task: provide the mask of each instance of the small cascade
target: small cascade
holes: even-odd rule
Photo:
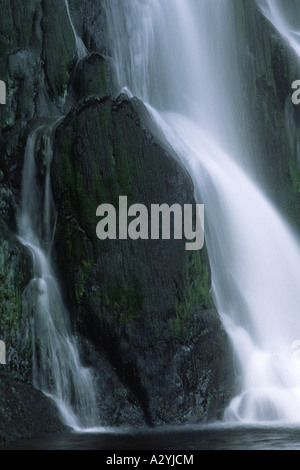
[[[65,0],[65,4],[68,16],[69,21],[72,28],[75,40],[76,46],[76,55],[77,63],[85,57],[87,56],[88,52],[82,40],[78,35],[74,26],[71,16],[69,5],[69,1]]]
[[[61,119],[60,118],[50,125],[43,125],[32,131],[28,138],[25,152],[22,182],[22,194],[21,207],[18,219],[19,236],[20,240],[28,249],[32,255],[34,276],[26,288],[24,295],[26,300],[25,309],[32,337],[33,361],[33,379],[35,387],[39,389],[54,400],[61,412],[64,422],[76,429],[96,426],[98,422],[96,399],[94,390],[93,377],[91,370],[81,365],[79,353],[73,337],[69,320],[69,314],[65,306],[60,288],[52,265],[51,256],[56,217],[50,185],[50,169],[52,157],[52,141],[55,130]],[[36,147],[43,140],[46,163],[44,182],[41,182],[36,159]]]

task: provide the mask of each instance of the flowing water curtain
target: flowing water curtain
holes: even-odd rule
[[[158,0],[123,0],[105,0],[104,4],[106,8],[109,40],[120,87],[162,111],[175,111],[190,117],[195,121],[200,122],[202,127],[223,137],[225,144],[236,145],[234,114],[237,110],[242,110],[240,95],[240,76],[238,68],[236,29],[234,27],[234,7],[231,2],[220,0],[209,2],[205,0],[166,0],[162,2]],[[224,55],[224,43],[228,48]],[[225,92],[230,86],[230,93]]]
[[[233,344],[239,371],[240,392],[233,400],[226,413],[226,419],[254,421],[283,419],[300,421],[300,386],[299,373],[290,360],[292,343],[297,322],[300,302],[297,279],[300,262],[299,242],[294,239],[284,221],[261,191],[240,167],[238,162],[251,155],[250,135],[247,141],[239,139],[240,111],[243,105],[239,72],[240,54],[244,54],[237,45],[235,18],[236,3],[232,1],[188,0],[183,2],[179,0],[160,2],[145,0],[134,7],[135,1],[106,0],[106,6],[113,54],[120,85],[149,104],[149,109],[190,173],[194,181],[196,196],[201,196],[206,208],[206,238],[212,272],[212,292],[216,305]]]

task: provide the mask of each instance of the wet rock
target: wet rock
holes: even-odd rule
[[[0,411],[1,436],[28,437],[59,428],[56,410],[48,399],[32,387],[30,323],[24,316],[24,289],[32,275],[30,257],[16,237],[16,217],[20,202],[22,168],[27,138],[31,129],[55,117],[69,112],[57,130],[52,174],[54,194],[58,212],[55,240],[56,265],[84,363],[93,367],[97,375],[99,409],[103,425],[126,424],[190,422],[203,421],[219,415],[230,394],[232,373],[230,348],[209,294],[210,281],[209,264],[205,248],[199,252],[186,252],[183,240],[164,241],[99,241],[96,236],[96,207],[105,201],[116,205],[120,195],[126,194],[130,203],[195,203],[190,177],[177,161],[173,151],[164,142],[142,103],[128,99],[124,94],[114,101],[110,96],[116,90],[107,45],[105,18],[101,2],[89,0],[69,0],[70,10],[76,28],[90,53],[76,68],[74,36],[63,0],[26,1],[0,0],[1,16],[0,45],[0,78],[7,83],[7,104],[0,109],[0,235],[3,242],[0,248],[0,334],[7,347],[7,364],[0,378],[0,390],[4,405]],[[45,166],[44,155],[39,151],[39,175],[42,182]]]
[[[1,425],[0,438],[0,442],[4,443],[9,443],[14,440],[45,435],[49,433],[61,432],[65,429],[55,406],[46,396],[28,384],[15,379],[13,375],[0,371],[0,394],[1,398],[0,413],[0,421]]]
[[[128,204],[141,203],[150,209],[151,204],[195,204],[191,179],[175,158],[167,152],[162,143],[162,137],[141,102],[123,95],[114,101],[110,97],[90,98],[70,113],[57,129],[52,174],[52,186],[59,215],[55,239],[56,257],[72,307],[73,323],[80,336],[86,338],[97,351],[105,355],[119,379],[133,395],[140,408],[144,420],[149,423],[168,423],[188,420],[201,421],[220,414],[228,399],[231,380],[231,351],[209,294],[210,282],[209,265],[205,248],[195,252],[185,250],[185,240],[99,240],[96,235],[96,210],[99,204],[108,203],[118,207],[119,195],[128,195]],[[112,398],[101,393],[101,380],[99,390],[102,403],[109,403]],[[193,386],[201,398],[201,406],[193,397]],[[190,348],[189,360],[185,356],[183,347]],[[101,373],[101,362],[93,365]],[[220,355],[223,361],[214,361]],[[209,392],[212,382],[214,393]]]

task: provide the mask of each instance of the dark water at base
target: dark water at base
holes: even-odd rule
[[[16,443],[2,447],[3,450],[100,450],[113,451],[122,450],[169,451],[184,450],[188,451],[203,450],[300,450],[300,427],[264,427],[245,426],[233,427],[223,425],[219,426],[167,428],[161,428],[153,430],[110,430],[99,433],[67,433],[48,436],[44,438],[29,440],[21,440]]]

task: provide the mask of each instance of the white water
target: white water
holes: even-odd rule
[[[56,216],[50,186],[50,170],[52,155],[52,135],[60,119],[53,124],[41,126],[33,131],[28,137],[24,159],[22,183],[22,202],[18,222],[20,240],[31,252],[33,263],[34,277],[26,288],[25,295],[27,301],[24,306],[27,311],[27,321],[31,332],[33,355],[33,363],[32,372],[34,385],[55,401],[62,415],[64,422],[75,429],[79,429],[96,425],[98,421],[96,401],[94,390],[93,378],[90,370],[81,365],[78,350],[72,335],[69,320],[69,314],[65,308],[60,288],[51,264],[51,254]],[[46,165],[45,184],[40,184],[36,164],[36,146],[43,139],[47,161]]]
[[[65,4],[68,16],[69,21],[74,35],[76,46],[76,53],[77,63],[81,60],[86,56],[87,56],[88,52],[82,40],[78,35],[74,26],[71,16],[69,5],[69,1],[65,0]]]
[[[298,0],[289,0],[288,5],[286,1],[282,0],[256,0],[261,10],[264,15],[278,32],[300,60],[300,24],[299,20],[300,16],[300,4]],[[287,131],[287,135],[289,139],[289,143],[294,154],[298,170],[300,170],[300,134],[291,99],[287,99],[285,106],[285,123]]]
[[[300,290],[298,284],[300,268],[300,249],[298,241],[291,233],[286,223],[260,190],[238,164],[243,161],[243,154],[252,153],[248,143],[240,141],[238,132],[242,100],[238,67],[237,38],[234,34],[233,2],[229,0],[105,0],[113,56],[121,88],[143,100],[171,144],[192,176],[198,201],[205,204],[206,240],[212,271],[212,294],[224,325],[232,341],[237,361],[239,391],[225,412],[224,419],[251,422],[279,420],[300,423],[300,371],[298,361],[292,361],[292,344],[300,335],[297,330],[300,312]],[[281,12],[271,7],[281,2],[261,0],[276,17],[282,34],[286,24]],[[298,51],[298,38],[289,41],[294,49]]]
[[[300,27],[299,20],[300,6],[298,0],[289,0],[288,2],[285,0],[256,0],[265,17],[270,21],[280,34],[288,43],[290,47],[294,50],[298,57],[300,57]]]
[[[63,117],[52,119],[52,124],[45,124],[34,129],[28,137],[25,151],[22,178],[22,189],[21,206],[17,220],[20,241],[25,245],[32,255],[34,277],[25,289],[24,296],[23,314],[27,322],[27,334],[30,334],[33,358],[32,369],[33,384],[56,403],[64,423],[76,430],[80,431],[95,430],[99,431],[103,430],[99,425],[96,397],[92,371],[81,364],[78,348],[72,334],[69,313],[65,307],[63,298],[52,263],[52,247],[56,222],[56,213],[52,196],[50,180],[50,171],[53,152],[52,147],[53,135],[57,126]],[[76,64],[87,55],[87,51],[82,41],[77,34],[72,21],[69,8],[68,0],[65,1],[68,16],[74,35],[76,43]],[[43,149],[45,163],[40,162],[44,167],[44,179],[39,173],[36,160],[38,146]],[[46,105],[42,111],[50,118],[51,113]]]

